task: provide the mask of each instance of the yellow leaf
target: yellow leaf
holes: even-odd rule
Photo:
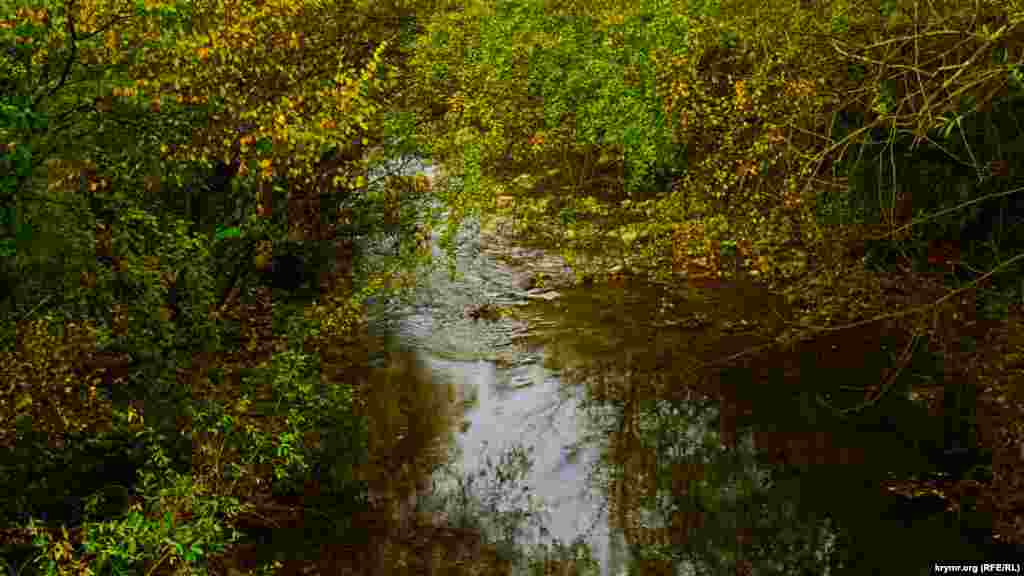
[[[16,405],[16,410],[21,410],[32,405],[33,401],[31,396],[29,393],[25,393],[18,401]]]
[[[356,182],[356,187],[359,188],[365,186],[365,178],[361,175],[357,177]]]

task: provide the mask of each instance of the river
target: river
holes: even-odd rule
[[[899,376],[899,385],[872,409],[840,414],[834,406],[853,406],[865,397],[864,382],[877,379],[907,342],[898,335],[866,330],[818,340],[799,349],[745,356],[718,369],[698,371],[693,367],[764,344],[782,329],[790,312],[781,298],[750,282],[715,282],[701,286],[653,284],[625,277],[596,287],[571,285],[572,270],[550,252],[509,244],[471,224],[460,233],[454,279],[442,265],[405,301],[376,302],[370,309],[371,324],[414,352],[440,384],[454,386],[467,407],[458,428],[451,466],[435,476],[430,495],[421,493],[416,507],[440,509],[437,493],[474,491],[482,503],[473,512],[492,516],[473,525],[518,548],[552,540],[587,542],[603,575],[620,573],[634,550],[644,573],[716,574],[725,573],[928,573],[930,562],[990,559],[994,549],[985,538],[987,515],[972,509],[948,510],[937,495],[951,471],[933,457],[944,438],[943,421],[930,418],[906,382],[935,376],[927,355]],[[907,493],[898,480],[927,478],[935,493]],[[523,474],[510,478],[492,474],[494,462],[522,463]]]
[[[526,526],[516,539],[520,545],[541,543],[539,524],[547,531],[544,537],[569,544],[582,535],[603,567],[603,574],[611,573],[625,561],[622,537],[610,532],[601,494],[595,492],[586,479],[602,452],[598,443],[584,441],[586,423],[581,408],[582,388],[563,384],[556,369],[546,365],[544,347],[526,343],[526,336],[546,325],[542,317],[525,312],[491,319],[473,319],[472,310],[485,306],[507,311],[524,307],[534,300],[547,301],[558,299],[558,290],[527,286],[539,273],[551,282],[565,283],[571,272],[557,256],[512,246],[481,245],[478,227],[472,223],[459,234],[454,280],[443,265],[431,274],[407,301],[380,303],[370,309],[375,328],[396,335],[402,346],[412,349],[431,370],[438,381],[457,385],[460,397],[473,399],[457,438],[459,458],[447,477],[437,479],[438,489],[451,488],[451,475],[466,477],[484,470],[486,460],[497,461],[515,447],[526,448],[531,465],[525,476],[517,479],[522,492],[507,494],[493,503],[498,511],[511,512],[531,501],[545,512],[532,527]],[[435,233],[433,257],[442,262],[444,255]]]

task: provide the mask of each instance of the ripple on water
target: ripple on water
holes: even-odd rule
[[[463,416],[466,426],[460,429],[459,441],[464,450],[458,466],[466,471],[479,470],[488,451],[516,441],[535,449],[533,473],[528,480],[532,494],[551,503],[550,533],[566,541],[590,530],[590,522],[599,521],[599,527],[593,535],[596,555],[603,558],[608,550],[599,508],[581,497],[586,490],[585,473],[598,454],[594,446],[567,453],[562,447],[579,442],[575,400],[562,398],[562,386],[552,371],[544,367],[544,350],[529,342],[539,334],[560,329],[558,320],[540,317],[561,295],[558,288],[571,274],[561,259],[536,249],[511,246],[506,243],[467,237],[457,252],[456,265],[462,276],[453,281],[443,266],[404,305],[390,306],[388,324],[403,344],[419,351],[442,380],[457,381],[464,399],[472,399]],[[485,304],[501,308],[507,313],[492,321],[468,319],[466,311]]]

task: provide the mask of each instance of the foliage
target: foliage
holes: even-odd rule
[[[445,162],[462,176],[461,186],[450,193],[448,201],[469,211],[480,210],[502,194],[530,194],[530,188],[510,188],[498,177],[517,166],[529,167],[524,175],[541,176],[543,168],[560,171],[554,194],[561,218],[561,244],[571,256],[573,248],[591,244],[610,226],[623,228],[611,237],[629,246],[640,237],[639,248],[662,241],[673,228],[672,219],[681,219],[681,198],[666,199],[655,205],[628,201],[607,205],[607,194],[618,195],[616,184],[635,195],[646,190],[665,197],[672,182],[683,174],[701,146],[677,126],[689,114],[676,103],[695,109],[702,104],[680,91],[694,83],[680,75],[690,53],[696,63],[709,36],[717,45],[719,28],[705,31],[713,23],[694,20],[702,10],[694,6],[684,10],[666,3],[545,10],[546,2],[509,2],[444,16],[463,23],[458,27],[440,18],[429,24],[413,66],[418,66],[426,94],[449,94],[445,118],[427,124],[435,154],[442,158],[458,157],[462,160]],[[719,117],[707,109],[697,112],[706,121]],[[581,205],[580,200],[593,196],[601,201]],[[744,91],[744,107],[753,105]],[[698,205],[687,212],[707,212]],[[470,17],[480,25],[464,25]],[[722,111],[723,124],[731,112]],[[700,131],[696,124],[682,124]]]
[[[305,445],[301,435],[307,430],[333,431],[343,437],[348,436],[354,443],[362,435],[352,425],[358,422],[354,417],[357,402],[351,385],[339,382],[319,383],[319,372],[313,364],[315,358],[297,351],[287,350],[274,356],[267,366],[258,368],[249,378],[263,381],[276,397],[273,412],[281,413],[283,405],[287,410],[286,422],[288,429],[277,436],[274,442],[274,456],[283,461],[283,466],[275,468],[275,478],[280,480],[293,474],[301,479],[308,466],[301,451],[313,448]],[[353,468],[359,462],[358,450],[348,450],[344,453],[353,460],[335,463]],[[327,447],[321,449],[322,453],[341,454]]]
[[[0,404],[5,422],[17,423],[37,431],[44,431],[57,438],[68,432],[79,432],[87,429],[99,430],[110,423],[110,404],[99,391],[102,380],[98,371],[76,375],[76,367],[89,361],[96,353],[96,327],[69,324],[62,326],[52,317],[23,322],[20,328],[19,347],[14,351],[0,353],[0,378],[4,383]],[[11,426],[2,431],[4,444],[14,442],[15,427]],[[91,421],[79,419],[74,414],[89,413],[95,416]]]
[[[188,433],[195,443],[191,474],[183,474],[170,468],[171,459],[163,453],[163,441],[151,426],[137,433],[151,452],[149,468],[141,472],[139,484],[133,489],[146,504],[133,505],[129,510],[117,509],[113,516],[90,520],[74,530],[75,537],[54,537],[55,530],[35,530],[35,546],[43,553],[36,558],[46,566],[44,573],[63,574],[65,569],[88,566],[101,574],[108,567],[115,575],[145,565],[151,570],[163,562],[183,563],[202,575],[209,555],[221,552],[241,535],[228,532],[224,522],[252,508],[252,503],[243,503],[268,480],[283,491],[304,478],[311,464],[327,459],[339,490],[352,481],[352,467],[359,463],[358,420],[352,416],[353,402],[350,388],[342,384],[329,384],[324,391],[311,388],[311,357],[286,351],[248,376],[247,381],[256,398],[269,393],[278,397],[271,406],[254,405],[244,393],[228,408],[215,401],[196,402],[189,417]],[[104,490],[89,497],[86,512],[95,513],[103,505]],[[122,424],[136,430],[143,426],[142,418],[131,411]],[[283,413],[283,429],[260,421]],[[321,434],[336,441],[320,443],[313,439]],[[268,466],[273,475],[267,479],[261,468]],[[347,461],[337,459],[343,453],[354,455]]]
[[[88,570],[93,573],[128,574],[144,564],[150,574],[166,562],[170,567],[181,563],[189,573],[205,574],[205,561],[210,554],[222,551],[226,544],[238,539],[238,533],[225,534],[223,519],[239,513],[243,509],[236,498],[223,498],[209,493],[209,488],[195,483],[191,477],[167,468],[167,458],[155,447],[150,456],[151,469],[141,474],[141,500],[136,500],[120,517],[87,521],[70,535],[64,526],[58,531],[29,522],[29,530],[33,537],[33,544],[40,552],[35,561],[43,574],[70,574]],[[87,512],[94,515],[107,498],[102,492],[91,497],[86,505]],[[153,428],[146,428],[145,434],[154,434]]]
[[[694,272],[692,263],[700,263],[714,275],[722,272],[719,258],[737,251],[756,274],[791,275],[790,266],[777,261],[780,250],[795,243],[815,247],[825,241],[813,207],[821,186],[810,184],[823,178],[852,141],[824,141],[833,112],[848,104],[843,98],[871,82],[868,70],[850,45],[877,30],[868,23],[887,19],[892,30],[905,26],[906,10],[878,14],[839,2],[811,12],[798,3],[775,2],[769,7],[742,2],[597,4],[564,6],[539,0],[476,5],[464,11],[441,14],[428,24],[413,62],[425,99],[446,99],[445,115],[427,117],[422,125],[434,152],[460,181],[447,198],[461,215],[491,207],[496,197],[531,195],[542,186],[557,209],[518,213],[522,231],[543,220],[553,220],[552,237],[568,257],[612,243],[643,254],[657,276]],[[879,81],[876,111],[894,110],[897,82]],[[980,71],[963,82],[993,84],[1000,78]],[[648,190],[654,199],[621,199],[624,192]],[[523,186],[510,186],[505,175],[533,178]],[[855,124],[846,131],[855,138],[863,131]],[[834,30],[820,22],[845,23]],[[938,107],[926,111],[934,119]]]
[[[790,279],[808,270],[797,244],[817,255],[864,242],[865,263],[879,268],[907,264],[918,280],[942,274],[965,289],[991,277],[992,289],[975,303],[991,317],[1005,316],[1017,296],[1019,236],[1017,101],[1024,82],[1016,55],[1020,6],[985,0],[968,13],[947,6],[919,12],[914,3],[841,0],[813,6],[794,1],[470,0],[128,1],[4,0],[0,12],[0,259],[0,441],[17,452],[31,444],[44,468],[82,458],[71,439],[90,435],[117,455],[114,438],[135,434],[153,462],[131,486],[89,486],[91,518],[62,528],[33,526],[41,572],[63,573],[86,568],[99,572],[202,570],[237,539],[226,530],[247,505],[302,491],[317,474],[339,493],[359,484],[363,460],[392,461],[438,437],[450,421],[421,419],[406,410],[412,393],[437,401],[421,383],[374,406],[356,369],[366,362],[361,305],[371,294],[408,289],[431,256],[428,239],[448,210],[442,241],[453,251],[457,226],[471,216],[515,212],[517,231],[548,236],[578,270],[595,251],[644,262],[654,277],[722,275],[724,257],[767,279]],[[508,543],[536,510],[506,512],[490,499],[477,508],[496,514],[495,532]],[[428,155],[440,168],[434,185],[388,164],[394,155]],[[271,273],[283,255],[303,264],[303,290],[281,289]],[[22,452],[1,470],[5,478],[28,478],[36,470]],[[33,497],[18,497],[15,522],[41,511]],[[697,489],[701,507],[727,509],[731,504]],[[846,303],[839,298],[818,311],[829,317]],[[507,490],[515,475],[498,475],[495,491]],[[524,467],[529,460],[520,453],[501,466]],[[415,442],[397,440],[402,426],[417,433]],[[33,496],[50,487],[36,481]]]
[[[819,217],[840,226],[865,228],[871,235],[864,261],[873,268],[884,268],[898,262],[926,275],[953,269],[947,275],[954,285],[963,285],[988,270],[999,270],[990,283],[995,290],[984,294],[998,300],[1000,291],[1012,299],[1018,292],[1019,266],[1006,263],[1021,250],[1021,217],[1012,161],[999,159],[1017,157],[1020,137],[1014,130],[1017,104],[1012,101],[993,104],[990,110],[969,114],[956,124],[957,129],[944,139],[935,139],[910,150],[910,135],[895,135],[884,141],[861,143],[859,155],[846,161],[845,171],[850,175],[851,190],[843,198],[823,197],[819,203]],[[1005,315],[1006,305],[999,307]]]
[[[28,440],[27,429],[45,437],[44,461],[79,460],[69,434],[136,431],[143,412],[153,428],[139,441],[156,455],[158,474],[120,480],[137,501],[130,510],[98,505],[111,486],[94,493],[96,517],[56,535],[56,526],[34,527],[42,572],[59,573],[85,567],[98,572],[164,571],[176,563],[197,572],[235,540],[224,529],[241,506],[301,484],[311,467],[327,461],[338,490],[350,485],[365,442],[345,355],[360,327],[359,302],[383,282],[369,282],[359,294],[335,278],[351,275],[351,262],[342,261],[310,284],[326,289],[322,302],[306,302],[284,339],[263,330],[270,311],[254,287],[253,261],[295,245],[327,259],[343,245],[332,243],[346,202],[336,201],[323,213],[320,198],[358,198],[367,187],[364,152],[378,129],[382,69],[392,24],[384,15],[407,9],[406,3],[292,2],[231,3],[11,0],[0,12],[0,173],[0,233],[5,387],[0,398],[5,446]],[[258,406],[229,388],[241,382],[276,402]],[[3,470],[17,479],[32,463],[17,460]],[[348,200],[347,206],[370,211],[387,202],[382,198],[363,204]],[[16,508],[31,516],[42,510],[34,500]],[[243,343],[220,338],[236,326]],[[366,218],[363,234],[385,217]]]

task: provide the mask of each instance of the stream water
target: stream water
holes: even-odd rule
[[[546,532],[543,539],[537,530],[526,530],[517,538],[520,544],[559,540],[567,545],[581,537],[588,543],[607,575],[625,561],[621,535],[610,532],[601,494],[594,493],[586,478],[601,453],[601,445],[583,442],[585,424],[580,405],[583,388],[565,385],[546,363],[544,347],[526,343],[526,336],[548,324],[542,317],[524,311],[529,302],[556,300],[559,291],[539,287],[527,288],[530,278],[542,273],[547,279],[564,278],[571,272],[560,259],[538,250],[481,245],[478,227],[470,223],[457,237],[456,278],[441,265],[407,301],[380,303],[370,309],[375,329],[388,332],[404,347],[414,350],[432,371],[437,382],[455,384],[461,397],[472,399],[457,440],[461,457],[455,469],[465,477],[481,470],[487,461],[497,461],[515,447],[527,449],[532,465],[518,486],[546,511],[541,521]],[[469,313],[484,305],[507,311],[521,306],[524,313],[488,319],[476,319]],[[509,494],[506,502],[496,502],[497,509],[507,511],[524,502]],[[435,238],[434,257],[440,261],[445,257]],[[508,262],[509,258],[523,263],[519,267]]]
[[[604,575],[619,573],[628,559],[626,540],[655,566],[674,566],[674,573],[713,574],[759,567],[758,573],[929,573],[930,562],[993,559],[994,549],[984,538],[988,517],[974,509],[948,510],[936,495],[901,493],[896,478],[927,478],[935,492],[948,485],[950,469],[933,458],[953,434],[914,400],[909,381],[936,377],[926,354],[901,374],[894,391],[870,410],[838,415],[835,405],[853,405],[865,397],[863,382],[877,379],[904,341],[886,333],[855,331],[762,358],[698,376],[691,367],[758,344],[785,323],[788,311],[780,299],[751,284],[733,282],[699,288],[625,282],[594,289],[563,284],[570,272],[561,260],[538,250],[500,244],[471,225],[461,232],[454,280],[442,266],[407,301],[377,302],[371,309],[372,324],[415,352],[442,384],[453,384],[470,403],[457,436],[457,469],[468,478],[517,444],[533,461],[517,492],[493,509],[506,512],[535,500],[546,505],[545,534],[530,529],[515,536],[519,545],[555,538],[566,544],[580,538],[589,543]],[[495,318],[473,318],[470,312],[484,305],[507,312]],[[528,280],[540,272],[551,284],[539,287]],[[449,477],[435,481],[435,491],[451,485]],[[839,394],[844,385],[860,393]]]

